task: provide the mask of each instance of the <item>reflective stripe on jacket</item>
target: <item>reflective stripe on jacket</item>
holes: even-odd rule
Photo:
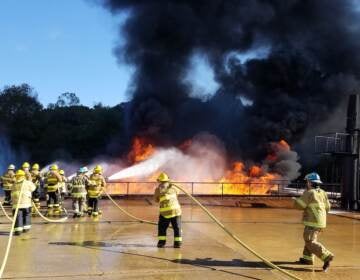
[[[12,188],[16,180],[15,179],[15,173],[11,171],[10,172],[8,171],[1,177],[1,181],[3,189],[7,191],[10,191]]]
[[[19,201],[19,208],[29,208],[32,206],[31,203],[32,192],[36,189],[36,186],[30,181],[23,179],[23,180],[15,182],[11,193],[11,197],[13,202],[12,206],[14,210],[17,206],[17,205]],[[23,188],[22,195],[23,196],[19,197],[20,193],[22,187]]]
[[[101,193],[103,188],[105,188],[106,184],[104,177],[100,174],[97,174],[93,173],[92,175],[91,173],[90,180],[91,180],[93,184],[88,187],[88,196],[91,198],[95,198],[99,197]]]
[[[46,180],[46,186],[47,192],[55,192],[59,190],[60,184],[62,181],[61,177],[59,173],[54,171],[50,171],[47,175]]]
[[[326,228],[326,216],[330,209],[330,203],[327,196],[326,192],[319,188],[315,188],[317,189],[306,190],[300,198],[296,199],[294,204],[295,208],[303,210],[303,224],[306,226],[318,228]]]
[[[157,202],[159,202],[160,210],[160,215],[161,215],[166,218],[171,218],[182,215],[181,214],[181,209],[177,196],[179,192],[177,188],[170,183],[162,183],[156,188],[155,192],[154,197]]]
[[[72,179],[70,184],[71,190],[71,197],[76,198],[81,198],[86,197],[87,192],[86,189],[89,184],[89,178],[84,175],[77,175]]]

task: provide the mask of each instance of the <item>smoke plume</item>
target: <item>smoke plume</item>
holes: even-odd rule
[[[201,131],[207,131],[221,139],[233,157],[250,158],[258,160],[264,157],[267,143],[284,139],[291,144],[299,143],[307,129],[328,120],[344,98],[359,88],[360,58],[359,14],[352,0],[250,0],[246,1],[230,0],[176,0],[172,1],[152,0],[103,0],[103,5],[114,13],[126,11],[129,15],[121,30],[126,43],[116,49],[117,57],[136,67],[132,85],[133,95],[129,112],[129,126],[133,135],[145,135],[163,145],[170,143],[180,143]],[[205,101],[191,96],[191,86],[185,78],[191,64],[191,58],[199,53],[208,59],[219,87],[216,93]],[[257,51],[266,49],[266,55],[256,56]],[[284,160],[277,168],[284,169],[288,161]],[[243,59],[242,54],[256,54],[251,58]],[[244,100],[248,100],[251,105],[245,105]]]

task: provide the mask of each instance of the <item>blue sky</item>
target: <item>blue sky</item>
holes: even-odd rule
[[[26,83],[30,84],[38,94],[39,99],[45,106],[49,103],[55,102],[60,94],[66,92],[75,92],[80,99],[81,103],[91,107],[98,102],[112,106],[131,98],[126,90],[131,79],[132,69],[129,65],[119,64],[112,51],[116,45],[124,43],[119,30],[119,24],[125,21],[126,15],[119,15],[115,17],[106,10],[88,0],[0,0],[0,89],[7,85]],[[194,96],[202,98],[202,94],[207,95],[212,93],[216,90],[218,85],[213,81],[213,75],[206,58],[200,55],[194,55],[187,80],[192,83]]]

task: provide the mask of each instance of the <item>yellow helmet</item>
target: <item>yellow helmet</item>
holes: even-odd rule
[[[30,164],[28,162],[24,162],[22,166],[23,169],[28,168],[30,168]]]
[[[21,169],[17,171],[15,175],[17,179],[18,178],[19,179],[26,176],[26,173],[22,170]]]
[[[61,175],[65,175],[65,171],[64,170],[60,170],[59,173]]]
[[[157,181],[160,182],[169,182],[170,180],[167,174],[163,172],[158,176]]]
[[[59,170],[58,169],[58,166],[55,164],[54,164],[50,166],[50,170],[55,171]]]
[[[39,170],[40,168],[39,164],[35,163],[34,165],[33,163],[32,170]]]
[[[8,170],[15,170],[15,166],[12,164],[11,164],[8,166]]]
[[[98,174],[102,172],[102,167],[100,165],[96,165],[93,171],[93,172]]]

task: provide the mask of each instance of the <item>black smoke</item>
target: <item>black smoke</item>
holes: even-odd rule
[[[129,114],[129,126],[132,134],[149,136],[160,143],[179,143],[201,131],[207,131],[218,136],[234,156],[261,158],[268,142],[284,139],[291,144],[299,143],[309,127],[317,126],[332,117],[339,104],[358,88],[360,75],[360,20],[355,1],[339,0],[176,0],[171,1],[163,0],[102,0],[103,4],[114,13],[127,11],[130,15],[122,28],[126,43],[116,49],[117,57],[137,67],[133,81],[133,97]],[[208,57],[220,87],[216,94],[205,101],[190,96],[191,87],[184,79],[189,68],[191,58],[196,52]],[[243,61],[238,55],[259,49],[268,49],[268,55]],[[239,97],[249,99],[253,106],[245,106]],[[340,120],[341,126],[346,120]]]

